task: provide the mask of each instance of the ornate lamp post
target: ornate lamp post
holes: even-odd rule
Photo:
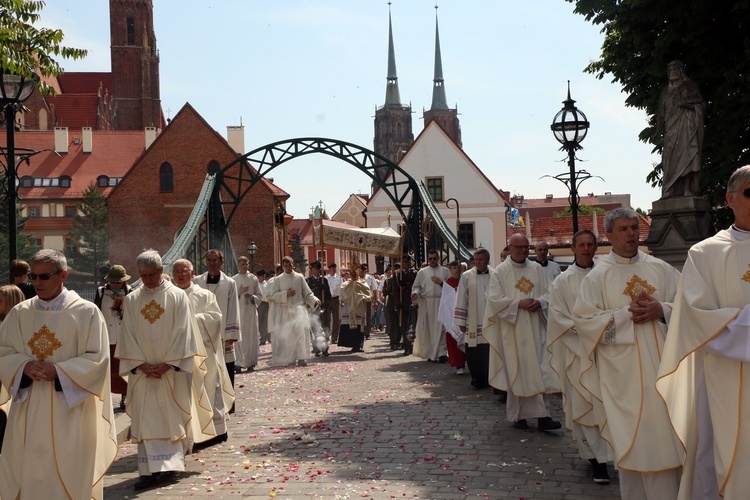
[[[8,233],[9,255],[9,261],[15,260],[17,256],[17,223],[16,210],[17,190],[16,181],[17,175],[16,171],[15,144],[14,138],[15,130],[15,114],[19,109],[21,103],[27,99],[37,87],[38,77],[35,73],[31,78],[7,73],[0,68],[2,75],[2,86],[0,86],[0,107],[2,107],[3,116],[6,127],[6,161],[5,170],[7,186]]]
[[[254,258],[258,250],[258,248],[255,244],[253,240],[251,242],[247,249],[248,254],[250,258],[250,272],[254,274]]]
[[[448,209],[452,209],[450,203],[451,201],[455,202],[456,208],[456,240],[457,244],[456,249],[456,260],[460,262],[461,261],[460,244],[459,236],[460,226],[460,205],[458,201],[454,198],[448,198],[445,203]]]
[[[579,202],[578,187],[583,181],[591,177],[586,171],[575,172],[575,152],[582,148],[580,144],[586,136],[590,124],[584,113],[575,107],[575,101],[570,98],[570,86],[568,80],[568,91],[567,100],[563,101],[564,106],[562,110],[557,113],[553,120],[551,127],[557,141],[562,144],[561,150],[567,151],[568,155],[569,174],[567,180],[564,173],[553,177],[565,184],[569,191],[569,200],[573,221],[573,232],[578,232],[578,206]]]

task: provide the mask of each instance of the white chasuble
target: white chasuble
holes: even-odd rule
[[[128,397],[127,412],[131,419],[131,430],[132,440],[137,443],[161,440],[177,443],[186,439],[191,415],[191,399],[194,392],[201,399],[192,406],[199,411],[200,427],[205,434],[215,434],[211,421],[213,412],[204,387],[204,376],[201,369],[205,361],[205,354],[187,296],[183,290],[166,280],[155,289],[141,287],[126,297],[122,336],[117,346],[116,355],[120,360],[121,375],[128,375]],[[171,369],[159,378],[147,378],[138,368],[144,361],[151,364],[166,363],[177,369]]]
[[[312,307],[317,303],[317,299],[301,274],[294,272],[279,274],[270,282],[266,289],[267,299],[275,306],[273,319],[275,324],[272,351],[274,365],[282,365],[309,358],[312,350],[312,344],[309,317],[305,309],[305,305]],[[294,290],[294,295],[288,295],[288,290]]]
[[[614,450],[616,467],[636,472],[649,472],[662,471],[679,467],[684,454],[670,423],[665,403],[656,391],[655,383],[667,330],[667,324],[660,319],[641,324],[633,323],[628,307],[643,291],[661,302],[668,318],[679,278],[679,272],[667,263],[641,252],[633,259],[625,259],[611,252],[597,263],[593,270],[584,278],[574,309],[574,319],[582,346],[581,385],[603,404],[603,412],[594,412],[595,424]]]
[[[117,445],[110,391],[109,348],[106,324],[100,311],[94,304],[81,298],[74,291],[68,291],[63,308],[57,311],[36,311],[37,297],[23,302],[11,311],[0,327],[0,379],[7,385],[14,400],[11,406],[0,463],[0,497],[5,498],[103,498],[102,477],[116,457]],[[62,391],[56,391],[54,382],[34,381],[26,388],[20,388],[23,368],[31,360],[41,360],[55,364]]]
[[[733,230],[723,231],[691,248],[685,265],[669,327],[657,388],[667,402],[672,422],[687,452],[680,492],[680,499],[703,497],[744,498],[750,489],[750,413],[750,306],[750,241],[747,234]]]
[[[522,264],[515,264],[511,259],[507,259],[495,268],[495,273],[490,276],[490,284],[483,325],[483,335],[491,346],[490,355],[490,385],[499,389],[509,391],[519,397],[530,397],[547,393],[560,392],[559,383],[549,363],[550,356],[546,348],[546,324],[545,311],[547,307],[548,279],[542,267],[528,259]],[[541,302],[543,308],[532,312],[518,308],[519,300],[533,298]]]

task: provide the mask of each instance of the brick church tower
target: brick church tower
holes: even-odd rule
[[[114,122],[112,128],[116,130],[142,130],[146,127],[161,127],[163,120],[161,108],[159,84],[159,57],[156,45],[153,20],[153,0],[110,0],[110,21],[112,86],[111,93],[115,111]]]
[[[374,124],[374,151],[395,163],[400,162],[406,150],[410,148],[414,141],[412,129],[412,107],[401,105],[396,68],[390,9],[389,11],[389,42],[387,83],[385,104],[376,110]],[[382,172],[377,172],[380,177],[387,175],[388,170],[384,168]]]

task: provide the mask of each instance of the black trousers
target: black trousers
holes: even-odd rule
[[[465,349],[467,364],[472,380],[472,385],[478,388],[484,388],[489,386],[488,377],[489,379],[489,362],[490,344],[479,344],[475,347],[470,347],[467,345]]]

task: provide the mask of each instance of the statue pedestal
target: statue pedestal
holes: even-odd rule
[[[678,197],[654,201],[651,213],[651,228],[645,243],[653,255],[669,263],[679,270],[682,270],[689,248],[695,244],[714,234],[709,202],[703,198],[695,197]]]

